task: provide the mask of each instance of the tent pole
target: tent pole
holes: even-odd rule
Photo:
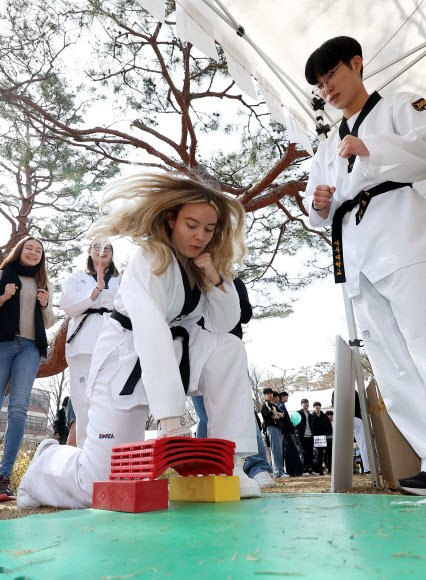
[[[389,62],[381,67],[366,75],[363,76],[364,80],[366,80],[377,74],[382,71],[399,62],[412,54],[413,54],[426,47],[426,42],[425,42],[405,53],[401,56]]]
[[[424,52],[414,59],[389,79],[380,85],[376,90],[379,91],[385,87],[407,70],[410,68],[420,60],[426,56],[426,51],[424,51]]]
[[[391,41],[405,25],[415,13],[421,6],[425,0],[421,0],[419,3],[411,13],[403,22],[400,26],[388,40],[380,49],[364,66],[368,66],[383,50]]]
[[[380,484],[378,465],[371,425],[370,415],[368,406],[360,356],[359,350],[360,346],[360,342],[358,338],[353,308],[352,303],[348,297],[345,287],[342,285],[342,290],[348,327],[350,341],[349,342],[352,352],[352,359],[354,367],[362,417],[365,439],[370,467],[371,479],[373,487],[378,487]]]
[[[303,96],[309,100],[310,96],[290,77],[281,69],[276,65],[270,59],[254,42],[244,31],[240,36],[245,39],[248,44],[255,50],[260,57],[280,81],[300,106],[314,123],[315,119],[308,107],[300,99],[294,91],[289,85],[290,82]],[[238,32],[241,27],[224,6],[220,0],[214,0],[226,14],[221,14],[211,3],[209,0],[201,0],[210,8],[238,33]]]

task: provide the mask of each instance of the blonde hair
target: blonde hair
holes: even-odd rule
[[[155,275],[162,275],[171,263],[173,247],[171,240],[171,231],[168,221],[177,217],[180,210],[185,204],[206,203],[213,206],[218,215],[217,223],[211,240],[204,251],[209,253],[218,272],[231,279],[235,278],[234,263],[242,263],[246,250],[243,237],[245,212],[241,203],[199,182],[182,175],[170,174],[148,174],[130,177],[117,181],[107,188],[105,196],[101,204],[101,211],[106,205],[118,200],[126,201],[121,207],[112,211],[93,225],[89,233],[90,237],[129,236],[136,243],[150,250],[155,255],[152,270]],[[197,285],[202,290],[208,290],[212,287],[199,269],[192,266]]]

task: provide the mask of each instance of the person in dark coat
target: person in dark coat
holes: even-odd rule
[[[329,474],[331,474],[332,470],[332,452],[333,440],[333,436],[332,434],[327,436],[327,441],[326,462],[326,466]],[[333,410],[329,409],[325,413],[330,422],[332,431],[333,433],[333,426],[332,428],[333,422],[334,414]]]
[[[312,473],[313,469],[313,437],[315,434],[312,415],[308,411],[309,407],[309,403],[308,399],[304,398],[301,401],[302,408],[298,412],[301,416],[301,422],[296,427],[296,433],[298,437],[299,443],[303,451],[303,469],[304,473]]]
[[[314,413],[312,414],[315,436],[324,435],[326,436],[332,434],[332,426],[329,419],[321,410],[321,402],[314,402]],[[326,447],[314,447],[314,471],[320,475],[324,475],[324,468],[323,466]]]
[[[298,447],[295,438],[295,428],[291,420],[285,404],[288,400],[288,393],[285,391],[280,393],[280,401],[278,405],[279,410],[284,414],[281,425],[281,429],[283,436],[283,452],[286,471],[289,475],[294,477],[301,476],[303,472],[303,465],[300,456]]]
[[[67,425],[67,419],[66,412],[69,398],[67,395],[63,400],[62,404],[62,408],[58,410],[53,424],[54,436],[55,439],[58,440],[61,445],[66,445],[69,432],[69,429]]]

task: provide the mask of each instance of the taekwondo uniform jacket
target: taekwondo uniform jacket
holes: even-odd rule
[[[164,274],[157,276],[151,272],[152,257],[145,248],[139,248],[125,270],[120,288],[115,297],[115,310],[131,318],[132,330],[127,330],[115,319],[105,317],[101,334],[93,355],[87,390],[88,398],[98,372],[110,366],[109,380],[112,402],[116,408],[131,409],[141,405],[148,405],[155,419],[173,415],[167,414],[167,401],[173,401],[173,410],[178,399],[182,416],[185,412],[186,397],[179,369],[179,363],[182,352],[181,340],[173,340],[170,329],[174,326],[183,326],[189,333],[190,379],[188,394],[197,390],[200,377],[203,367],[217,345],[217,333],[226,333],[236,326],[240,318],[239,298],[233,282],[225,279],[224,283],[225,293],[217,288],[201,293],[198,303],[194,310],[181,319],[180,315],[186,298],[191,291],[188,283],[175,256]],[[120,394],[139,357],[142,375],[131,394]],[[195,324],[203,315],[206,330]],[[156,403],[161,393],[161,415]],[[232,351],[228,354],[232,361]],[[241,372],[246,373],[246,367]]]
[[[108,283],[108,289],[103,289],[94,301],[90,297],[97,284],[93,276],[86,273],[82,270],[78,268],[67,280],[63,288],[59,305],[72,319],[69,325],[67,335],[67,339],[72,335],[84,317],[86,309],[98,309],[105,308],[112,311],[114,305],[114,297],[118,290],[121,276],[115,277],[111,277]],[[103,324],[103,316],[98,314],[90,314],[70,344],[66,344],[66,351],[67,357],[72,357],[78,354],[92,354],[97,340]],[[106,312],[105,316],[110,316]]]
[[[348,160],[338,156],[337,150],[340,139],[338,130],[334,130],[326,141],[321,143],[313,160],[305,197],[305,206],[309,214],[309,222],[314,227],[331,225],[336,210],[343,202],[353,199],[359,192],[386,181],[391,181],[412,183],[426,179],[426,101],[411,93],[400,93],[383,97],[363,121],[358,130],[358,135],[369,151],[369,157],[357,157],[352,172],[348,173]],[[387,192],[372,199],[361,222],[357,226],[355,220],[356,208],[346,214],[343,220],[343,252],[346,275],[346,287],[349,298],[359,294],[359,273],[361,272],[373,283],[403,267],[426,261],[426,201],[415,188],[407,186]],[[325,221],[312,208],[312,198],[315,187],[322,183],[336,188],[328,217]],[[350,131],[359,113],[347,120]]]

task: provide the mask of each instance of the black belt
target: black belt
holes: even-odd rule
[[[179,368],[182,381],[184,388],[185,394],[188,392],[190,376],[189,351],[189,333],[184,327],[179,326],[170,328],[173,340],[179,337],[182,338],[182,356]],[[139,357],[125,384],[119,395],[129,395],[133,394],[136,384],[141,379],[142,372]],[[132,323],[129,317],[121,313],[114,309],[111,315],[111,317],[119,322],[124,329],[132,330]]]
[[[82,319],[77,327],[66,342],[67,342],[68,345],[75,337],[82,327],[89,315],[94,314],[99,314],[103,315],[105,312],[109,313],[113,311],[103,307],[99,309],[94,309],[90,308],[86,310],[83,314],[87,315]]]
[[[356,225],[358,225],[363,218],[366,212],[371,199],[376,196],[392,190],[401,188],[407,186],[412,186],[412,183],[402,183],[387,181],[373,187],[367,191],[363,190],[354,198],[343,203],[336,211],[333,217],[332,228],[333,260],[334,273],[335,283],[342,283],[346,282],[343,257],[342,228],[342,224],[344,216],[355,207],[359,206],[356,216]]]

